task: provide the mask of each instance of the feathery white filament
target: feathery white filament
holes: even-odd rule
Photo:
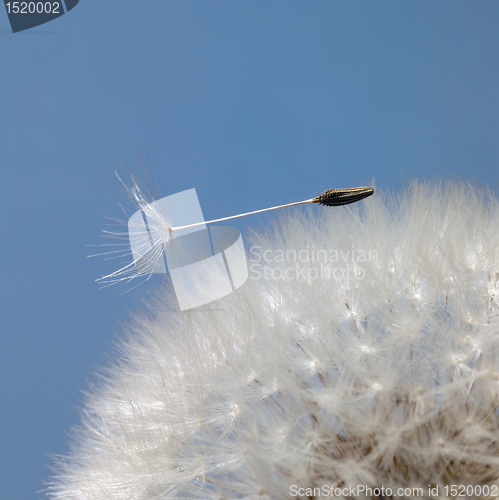
[[[97,281],[110,285],[123,281],[128,282],[136,278],[144,276],[150,277],[159,262],[163,261],[165,248],[172,237],[171,224],[168,213],[154,203],[158,196],[141,187],[140,183],[134,175],[128,172],[130,178],[131,186],[127,185],[120,177],[116,171],[115,175],[126,198],[132,205],[135,210],[139,209],[144,219],[145,234],[137,234],[142,244],[140,253],[142,257],[139,264],[132,259],[130,253],[130,247],[129,232],[125,230],[117,231],[103,230],[104,236],[122,242],[102,245],[122,248],[92,255],[89,257],[106,255],[116,258],[126,258],[129,262],[119,269],[108,275],[100,277]],[[119,227],[128,229],[128,222],[114,217],[107,217],[115,222]]]

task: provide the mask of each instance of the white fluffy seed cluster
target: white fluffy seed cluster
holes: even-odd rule
[[[336,209],[313,207],[284,211],[271,227],[245,238],[250,276],[245,285],[224,299],[190,311],[174,312],[176,299],[167,285],[157,292],[146,311],[136,314],[121,338],[115,362],[87,392],[79,428],[73,429],[70,453],[56,460],[55,473],[46,491],[52,499],[119,500],[210,499],[285,499],[301,489],[358,485],[391,488],[423,487],[427,499],[429,484],[444,494],[446,485],[494,485],[499,476],[499,202],[489,191],[461,182],[415,183],[397,196],[379,192],[364,203]],[[319,493],[296,498],[327,498]]]

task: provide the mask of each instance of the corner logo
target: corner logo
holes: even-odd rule
[[[127,224],[132,254],[137,270],[146,274],[157,273],[166,273],[168,268],[181,311],[204,305],[229,294],[244,284],[248,277],[248,268],[244,246],[240,232],[234,227],[215,226],[210,229],[204,224],[175,231],[174,236],[165,239],[163,221],[168,220],[171,226],[181,226],[205,222],[195,189],[190,189],[161,199],[134,213]]]
[[[63,15],[73,9],[79,2],[79,0],[63,0],[41,1],[18,1],[4,0],[4,3],[11,27],[13,33],[26,30],[51,21]]]

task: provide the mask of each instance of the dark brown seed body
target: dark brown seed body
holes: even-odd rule
[[[328,190],[323,193],[314,199],[312,202],[327,206],[337,206],[344,205],[356,202],[374,194],[374,189],[369,187],[359,187],[357,188],[335,189]]]

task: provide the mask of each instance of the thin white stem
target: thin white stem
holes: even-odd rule
[[[170,230],[172,232],[177,230],[184,229],[201,225],[214,223],[245,216],[263,212],[272,210],[286,207],[314,202],[315,198],[308,200],[282,205],[264,209],[232,216],[227,217],[209,221],[201,222],[196,223],[188,225],[175,227],[171,227]]]

